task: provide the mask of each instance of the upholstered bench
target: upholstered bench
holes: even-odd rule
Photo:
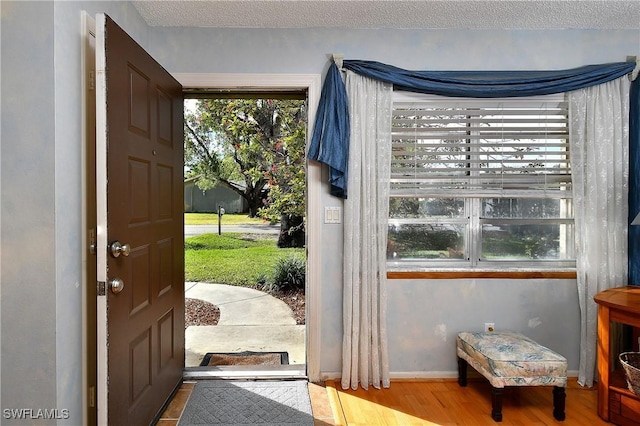
[[[469,364],[489,381],[492,386],[492,418],[499,423],[502,419],[502,398],[504,386],[553,386],[553,414],[554,418],[561,421],[565,419],[565,395],[567,363],[566,359],[560,355],[521,334],[512,332],[460,332],[457,337],[457,349],[459,376],[458,381],[461,386],[467,386],[467,365]]]

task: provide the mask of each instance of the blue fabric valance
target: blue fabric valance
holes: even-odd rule
[[[535,96],[567,92],[608,82],[631,72],[635,66],[635,62],[626,62],[598,65],[590,65],[568,70],[548,71],[409,71],[374,61],[344,60],[343,68],[373,79],[393,84],[395,90],[399,90],[453,97],[494,98]]]
[[[635,62],[624,62],[585,66],[569,70],[547,71],[410,71],[373,61],[355,60],[344,60],[343,68],[373,79],[393,84],[395,89],[399,90],[453,97],[495,98],[532,96],[566,92],[597,85],[613,80],[631,72],[635,67]],[[349,136],[349,125],[348,102],[346,90],[337,65],[332,63],[324,82],[312,139],[308,155],[309,158],[330,165],[330,175],[331,193],[337,197],[347,198],[347,191]]]

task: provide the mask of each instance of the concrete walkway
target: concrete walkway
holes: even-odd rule
[[[223,225],[220,231],[224,234],[229,232],[238,233],[263,234],[279,235],[280,230],[280,225],[260,224],[252,224],[250,225]],[[213,225],[185,225],[185,237],[199,235],[209,233],[218,233],[218,224]]]
[[[229,285],[187,282],[185,286],[185,297],[199,299],[216,305],[220,310],[220,319],[217,326],[189,326],[185,331],[186,367],[198,367],[206,352],[241,352],[245,351],[266,352],[288,352],[290,364],[305,364],[305,325],[297,325],[292,312],[286,303],[266,293],[253,289]]]

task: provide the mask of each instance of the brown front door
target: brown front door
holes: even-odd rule
[[[106,395],[98,395],[98,418],[103,421],[106,416],[110,425],[145,425],[151,422],[182,379],[184,360],[184,257],[183,204],[183,101],[181,85],[105,14],[97,16],[97,57],[98,151],[106,149],[106,159],[97,154],[98,194],[98,255],[98,268],[103,270],[104,296],[99,296],[98,305],[104,304],[105,318],[106,357],[98,369],[106,367]],[[101,216],[106,222],[106,229],[100,228]],[[101,401],[106,403],[106,415],[100,405]]]

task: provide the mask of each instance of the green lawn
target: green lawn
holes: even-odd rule
[[[192,237],[185,239],[185,281],[198,281],[245,286],[252,286],[271,274],[278,259],[291,256],[304,256],[304,249],[281,249],[277,247],[275,238],[269,240],[255,234],[251,235],[237,233],[226,233],[222,235],[206,234]]]
[[[185,225],[218,225],[218,217],[217,213],[185,213]],[[260,218],[251,218],[244,214],[224,214],[222,217],[222,224],[234,225],[255,224],[262,224],[269,223]]]

